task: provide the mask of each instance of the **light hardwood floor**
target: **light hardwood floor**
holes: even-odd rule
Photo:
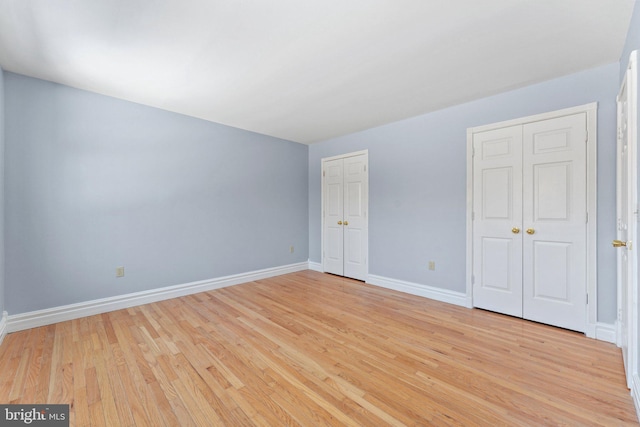
[[[71,425],[140,426],[361,425],[365,426],[404,425],[522,426],[559,425],[637,425],[635,411],[624,381],[621,353],[614,345],[589,339],[580,334],[479,310],[472,310],[370,286],[360,282],[309,271],[279,277],[9,334],[0,348],[0,403],[71,403]]]

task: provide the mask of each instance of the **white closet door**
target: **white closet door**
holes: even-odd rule
[[[618,122],[617,163],[617,233],[616,238],[620,241],[617,252],[618,301],[618,318],[620,330],[619,345],[622,350],[623,360],[627,377],[627,383],[630,387],[632,383],[631,375],[632,369],[629,359],[630,352],[629,347],[631,326],[630,306],[633,272],[631,259],[627,242],[631,239],[629,227],[631,224],[630,220],[633,216],[632,196],[630,182],[630,143],[628,131],[628,96],[627,87],[625,83],[618,97]],[[626,246],[621,246],[623,242]]]
[[[587,289],[586,284],[586,157],[586,113],[572,115],[528,124],[523,126],[523,310],[524,318],[582,332],[585,330]]]
[[[324,250],[323,263],[324,272],[340,275],[344,275],[344,238],[343,215],[344,198],[343,159],[337,159],[325,162],[323,171],[324,177],[324,226],[323,235],[324,239],[323,246]]]
[[[368,153],[353,155],[347,155],[341,158],[323,160],[323,207],[324,211],[323,240],[323,267],[325,272],[331,273],[361,280],[366,280],[367,272],[368,242],[368,220],[367,216],[368,198]]]
[[[617,255],[618,279],[618,345],[621,346],[628,388],[637,389],[640,358],[639,330],[638,317],[640,298],[638,292],[638,242],[638,172],[637,160],[638,152],[638,81],[637,60],[638,52],[634,51],[630,56],[628,67],[617,100],[618,119],[617,128],[617,238],[612,242]]]
[[[522,129],[521,125],[474,134],[473,139],[474,154],[473,245],[473,296],[474,306],[515,316],[522,317]]]
[[[587,301],[586,266],[586,226],[587,222],[586,177],[586,113],[572,115],[475,133],[473,137],[473,306],[582,332],[585,330]]]
[[[366,169],[367,165],[367,154],[344,158],[344,275],[359,280],[365,280],[367,272],[366,264],[367,248],[367,221],[366,217],[368,176]]]

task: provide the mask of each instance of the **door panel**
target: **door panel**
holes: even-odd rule
[[[525,232],[523,240],[523,318],[584,332],[586,321],[586,161],[586,113],[572,115],[523,125],[523,229],[532,230],[533,234]]]
[[[556,242],[534,241],[533,246],[533,269],[534,273],[533,282],[533,299],[548,300],[552,302],[567,303],[571,303],[571,297],[570,292],[571,288],[569,280],[571,273],[571,257],[572,244],[569,242]]]
[[[640,300],[638,293],[638,255],[633,253],[638,246],[637,227],[638,218],[637,197],[637,164],[638,136],[637,132],[638,102],[637,52],[633,52],[617,99],[617,230],[616,239],[625,243],[625,246],[616,245],[617,263],[618,311],[619,335],[617,345],[621,346],[627,381],[627,385],[631,388],[637,377],[640,367],[638,332],[640,328],[638,315]]]
[[[535,199],[533,204],[534,208],[533,216],[535,221],[566,221],[570,220],[570,204],[571,198],[569,192],[572,186],[571,179],[571,163],[566,162],[534,165],[534,184],[535,191],[534,195]]]
[[[366,215],[368,184],[368,176],[366,169],[368,156],[364,154],[356,156],[344,158],[345,169],[344,186],[345,191],[344,200],[344,217],[346,222],[344,226],[345,240],[344,249],[345,253],[344,268],[344,275],[359,280],[365,280],[367,272],[366,262],[367,234],[368,221]]]
[[[509,293],[513,291],[514,281],[510,279],[514,273],[509,269],[512,264],[510,259],[513,251],[513,239],[502,239],[486,237],[482,239],[482,250],[481,267],[482,287],[485,289],[490,289]],[[514,284],[519,285],[519,281]]]
[[[324,163],[324,216],[325,214],[323,236],[324,234],[324,250],[323,265],[324,271],[335,274],[343,275],[344,271],[343,252],[344,248],[343,237],[344,230],[342,226],[344,197],[343,190],[343,159],[337,159]]]
[[[474,217],[473,238],[473,290],[474,306],[516,316],[522,317],[522,233],[520,229],[522,221],[522,180],[521,176],[522,148],[522,133],[521,126],[478,133],[473,136],[474,152],[474,198],[473,207]],[[512,231],[514,227],[518,229],[516,234]]]
[[[488,169],[482,170],[482,197],[483,201],[482,212],[483,219],[488,220],[498,220],[502,219],[507,220],[513,219],[513,214],[512,210],[513,206],[513,166],[498,168]]]

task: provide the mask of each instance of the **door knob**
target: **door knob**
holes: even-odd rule
[[[511,231],[512,231],[513,234],[518,234],[520,231],[521,230],[517,227],[513,227]]]
[[[344,225],[347,226],[348,226],[348,221],[344,221]]]
[[[344,223],[342,221],[338,221],[337,223],[338,225],[342,225]]]
[[[530,228],[526,230],[526,233],[530,235],[533,235],[535,232],[535,230],[531,228]]]
[[[625,247],[627,246],[627,242],[619,240],[613,240],[612,244],[614,248],[615,247]]]

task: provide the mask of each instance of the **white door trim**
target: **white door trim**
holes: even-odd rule
[[[320,172],[321,186],[321,213],[320,211],[321,219],[321,256],[320,271],[325,273],[324,264],[325,253],[324,242],[325,238],[324,234],[325,226],[325,218],[324,214],[325,208],[324,203],[325,205],[325,181],[323,178],[323,172],[325,169],[325,162],[327,162],[338,159],[344,159],[361,155],[367,155],[368,160],[368,149],[342,154],[321,159],[321,168]],[[366,254],[366,276],[364,280],[366,281],[368,274],[369,261],[368,258],[368,238],[366,238],[367,244],[364,249]],[[369,210],[368,202],[369,184],[366,187],[367,194],[366,201],[367,223]],[[367,174],[369,173],[368,168],[368,161],[367,164]],[[368,234],[368,226],[367,228],[367,236]]]
[[[535,122],[580,113],[586,113],[587,117],[587,213],[588,217],[587,232],[587,260],[586,264],[587,290],[589,297],[585,322],[585,333],[587,337],[596,338],[597,319],[597,226],[597,103],[591,103],[583,105],[491,124],[471,128],[467,128],[467,174],[466,257],[466,307],[473,308],[473,223],[472,219],[473,211],[473,134],[479,132]]]

